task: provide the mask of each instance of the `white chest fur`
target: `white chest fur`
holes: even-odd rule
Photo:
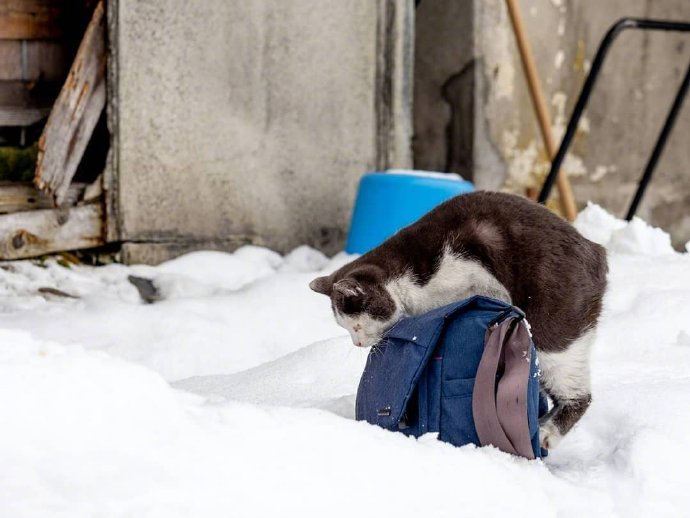
[[[484,295],[511,303],[510,296],[506,288],[478,261],[468,259],[445,250],[442,256],[436,272],[426,284],[422,285],[417,282],[412,273],[408,272],[400,278],[390,281],[387,286],[390,293],[402,304],[405,314],[409,316],[416,315],[474,295]]]

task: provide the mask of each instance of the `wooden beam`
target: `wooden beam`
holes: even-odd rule
[[[21,41],[14,40],[4,41],[0,40],[0,80],[15,80],[22,79],[22,45]]]
[[[47,39],[58,38],[63,34],[59,23],[66,3],[58,0],[1,0],[0,5],[0,39]]]
[[[47,117],[51,110],[52,104],[59,90],[59,84],[50,82],[0,81],[0,126],[29,126]]]
[[[66,209],[38,210],[5,215],[0,215],[0,259],[5,260],[33,257],[64,250],[70,250],[97,247],[103,244],[103,233],[102,208],[100,202]]]
[[[53,208],[52,200],[29,183],[0,183],[0,214],[12,213],[32,210]],[[80,183],[75,183],[70,186],[66,199],[69,200],[69,205],[73,205],[81,198],[84,193],[86,188],[86,184]]]
[[[36,81],[34,80],[53,81],[64,81],[70,65],[67,61],[67,50],[64,44],[54,41],[28,41],[25,43],[26,51],[26,63],[23,80]]]
[[[43,119],[49,114],[50,110],[49,108],[29,108],[0,106],[0,126],[19,127],[24,127],[33,125]]]
[[[66,81],[60,93],[40,138],[35,183],[41,189],[52,197],[57,205],[61,204],[102,111],[105,107],[106,93],[105,71],[106,67],[105,36],[105,12],[103,0],[97,4]]]
[[[41,107],[52,106],[60,90],[61,83],[38,81],[40,82],[26,81],[0,81],[0,106]]]
[[[0,81],[57,81],[63,82],[67,74],[66,51],[64,46],[58,42],[38,40],[36,41],[0,40]]]

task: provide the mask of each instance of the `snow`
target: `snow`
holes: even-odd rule
[[[118,265],[65,268],[50,260],[42,267],[27,261],[0,265],[0,517],[161,516],[498,516],[682,516],[689,509],[690,413],[690,256],[669,250],[664,232],[637,221],[626,224],[592,205],[578,216],[577,229],[610,249],[610,286],[592,360],[594,402],[582,421],[544,461],[517,459],[491,448],[454,448],[430,436],[415,440],[352,420],[354,395],[366,357],[333,322],[328,300],[308,290],[308,280],[329,272],[352,258],[342,254],[330,259],[304,246],[283,257],[259,247],[245,247],[233,254],[197,252],[156,267]],[[151,278],[164,296],[159,303],[145,305],[127,279],[128,274]],[[38,292],[38,288],[56,288],[79,298]]]
[[[0,328],[28,329],[37,338],[69,344],[78,343],[91,350],[99,350],[147,366],[171,380],[197,375],[206,375],[241,371],[271,360],[326,337],[339,336],[346,333],[332,321],[329,307],[309,290],[308,285],[315,273],[305,273],[305,267],[311,265],[334,268],[348,259],[344,254],[330,261],[316,250],[298,249],[284,259],[272,252],[254,247],[245,247],[233,254],[214,252],[196,252],[156,267],[111,265],[99,268],[77,267],[68,270],[51,261],[43,269],[26,262],[9,264],[12,271],[0,271],[0,278],[6,286],[0,306]],[[151,277],[167,298],[153,305],[143,305],[136,290],[126,279],[129,274]],[[46,300],[36,292],[39,287],[51,286],[82,298],[78,300]]]
[[[630,223],[617,219],[595,204],[590,203],[578,216],[573,225],[587,238],[604,246],[610,251],[625,254],[656,255],[667,255],[675,253],[671,243],[670,235],[661,229],[652,227],[638,217],[634,217]]]

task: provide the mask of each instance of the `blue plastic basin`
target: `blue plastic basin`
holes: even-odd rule
[[[452,197],[473,191],[474,187],[472,183],[453,176],[444,178],[442,173],[437,173],[432,176],[391,172],[372,172],[364,175],[360,181],[345,252],[363,254],[380,244],[400,229],[414,222],[433,208]]]

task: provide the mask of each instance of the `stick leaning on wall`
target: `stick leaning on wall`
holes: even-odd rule
[[[551,121],[531,49],[528,41],[519,7],[518,0],[506,0],[508,10],[515,35],[529,90],[549,159],[552,161],[558,151],[552,130]],[[560,197],[561,207],[567,220],[572,222],[576,218],[577,210],[570,182],[564,171],[560,170],[557,177],[557,186]]]

